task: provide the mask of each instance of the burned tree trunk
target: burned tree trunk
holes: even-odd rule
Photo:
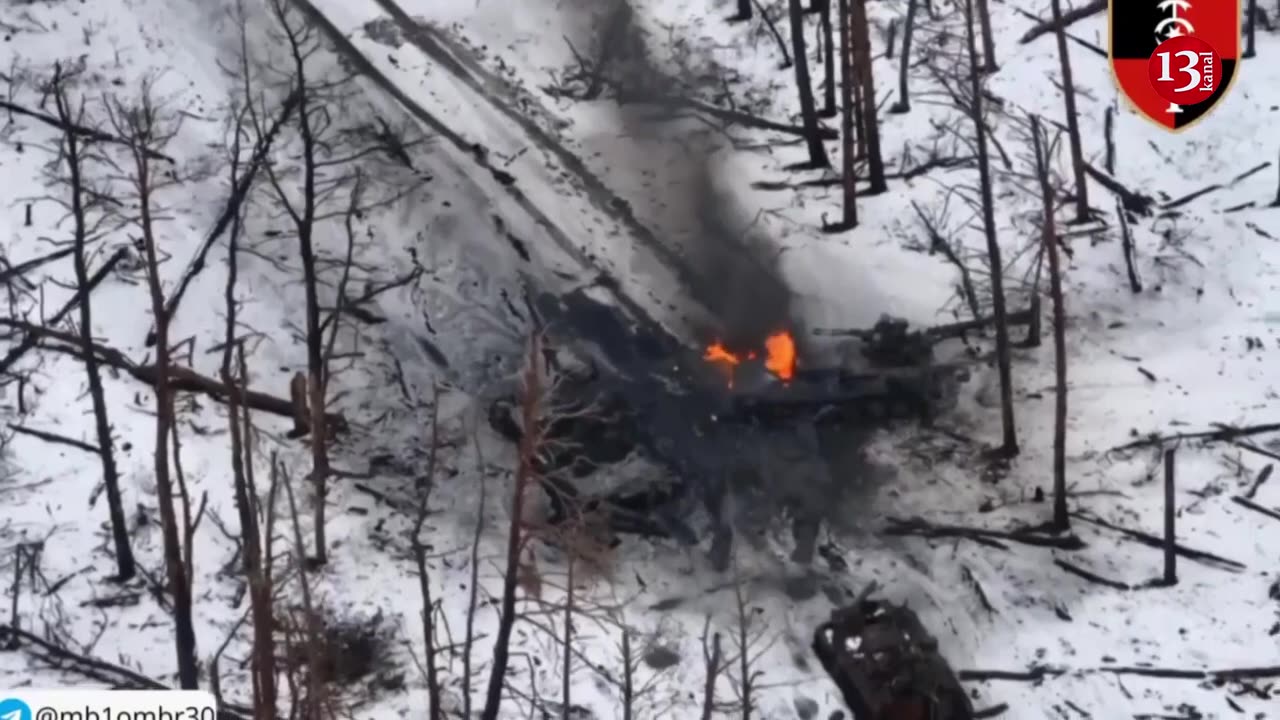
[[[809,158],[807,168],[830,168],[830,162],[819,133],[818,120],[806,53],[804,35],[803,9],[799,0],[788,0],[792,47],[794,59],[795,76],[799,97],[802,119]]]
[[[899,100],[890,108],[889,112],[897,114],[909,112],[910,108],[910,102],[908,85],[911,56],[911,46],[915,21],[915,14],[920,0],[909,0],[903,30],[903,42],[899,62]]]
[[[991,24],[988,0],[977,0],[977,10],[982,34],[983,52],[983,61],[980,67],[983,73],[992,73],[998,70],[998,66],[995,56],[995,47]]]
[[[728,17],[728,22],[739,22],[752,19],[752,0],[737,0],[737,10],[734,16]]]
[[[1089,209],[1087,183],[1077,111],[1073,76],[1065,29],[1062,20],[1060,0],[1050,0],[1054,21],[1057,26],[1056,35],[1061,67],[1068,137],[1075,183],[1075,222],[1082,223],[1089,220]]]
[[[853,118],[854,110],[853,75],[850,60],[852,56],[850,24],[849,0],[839,0],[840,29],[841,85],[841,131],[843,210],[841,225],[847,230],[857,226],[857,217],[856,178],[854,156],[855,151],[853,138],[854,126]]]
[[[829,118],[835,116],[837,111],[836,102],[835,55],[831,14],[831,0],[815,0],[815,4],[818,8],[820,15],[820,27],[823,41],[824,83],[824,106],[820,116]]]
[[[98,453],[101,464],[116,561],[117,579],[124,582],[136,575],[136,563],[131,547],[120,487],[112,433],[98,358],[93,351],[93,319],[91,307],[91,283],[87,267],[87,248],[89,241],[90,226],[87,215],[94,200],[86,190],[83,179],[84,141],[72,128],[75,120],[59,66],[55,71],[51,87],[59,121],[66,130],[63,136],[61,154],[66,167],[71,219],[73,223],[72,256],[77,289],[84,294],[79,303],[79,333],[88,388],[94,414]]]
[[[1003,287],[1003,266],[1002,255],[997,236],[987,131],[983,111],[983,100],[981,76],[978,60],[974,27],[973,0],[965,0],[966,39],[969,67],[971,98],[969,110],[974,128],[980,187],[983,224],[987,247],[992,289],[992,303],[995,320],[997,362],[1000,384],[1002,427],[1003,434],[1001,452],[1009,458],[1019,453],[1013,407],[1010,348],[1005,297]]]
[[[1055,395],[1053,465],[1053,512],[1052,525],[1058,531],[1065,531],[1070,527],[1066,499],[1065,441],[1067,409],[1067,380],[1064,308],[1058,242],[1054,217],[1054,197],[1050,182],[1046,150],[1042,141],[1039,117],[1032,116],[1031,123],[1037,175],[1042,196],[1043,210],[1042,243],[1048,257],[1051,298],[1052,302],[1055,369]]]
[[[860,115],[862,119],[862,129],[866,139],[868,179],[867,194],[878,194],[888,190],[879,134],[876,99],[874,89],[869,23],[866,11],[866,0],[852,0],[851,10],[852,18],[853,64],[855,77],[861,90]]]

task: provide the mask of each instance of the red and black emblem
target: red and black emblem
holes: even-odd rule
[[[1109,0],[1111,66],[1120,90],[1143,116],[1174,132],[1186,129],[1206,116],[1217,106],[1233,83],[1240,53],[1241,11],[1239,0]]]

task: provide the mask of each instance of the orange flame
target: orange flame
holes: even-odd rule
[[[764,345],[766,369],[784,382],[790,381],[794,376],[797,363],[797,349],[793,338],[789,332],[781,331],[766,338]],[[702,358],[709,362],[720,363],[726,366],[730,374],[729,387],[733,386],[732,374],[733,368],[741,363],[743,359],[754,359],[758,356],[754,350],[744,354],[731,352],[722,342],[715,342],[708,346]]]
[[[794,376],[797,358],[796,346],[793,338],[788,332],[782,331],[768,337],[765,342],[765,347],[767,355],[765,364],[767,369],[785,382],[791,380]]]

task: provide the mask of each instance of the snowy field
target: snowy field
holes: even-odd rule
[[[1280,457],[1278,435],[1177,444],[1177,528],[1184,552],[1174,587],[1149,586],[1163,571],[1162,553],[1123,531],[1160,535],[1164,505],[1160,447],[1112,450],[1143,437],[1276,423],[1280,240],[1273,133],[1280,44],[1266,31],[1223,105],[1196,128],[1174,136],[1141,119],[1116,95],[1105,56],[1107,17],[1098,14],[1069,28],[1085,159],[1103,168],[1110,115],[1116,181],[1154,199],[1154,212],[1131,222],[1141,293],[1129,289],[1112,190],[1091,182],[1090,199],[1102,221],[1070,233],[1064,274],[1069,369],[1068,478],[1078,550],[885,535],[890,517],[1000,530],[1049,520],[1055,372],[1047,309],[1043,344],[1013,349],[1019,455],[1004,467],[986,459],[1001,435],[996,369],[979,366],[937,431],[908,426],[879,432],[866,450],[869,470],[820,541],[816,595],[797,600],[787,532],[740,540],[732,572],[714,573],[702,548],[630,537],[575,579],[570,682],[563,679],[565,555],[535,542],[536,579],[523,578],[503,717],[559,716],[565,686],[578,718],[701,718],[706,684],[706,628],[721,633],[727,666],[715,681],[716,717],[743,717],[741,653],[751,660],[753,718],[827,718],[848,710],[809,648],[816,625],[869,584],[919,612],[954,669],[1029,674],[1026,679],[965,680],[977,709],[1005,706],[1002,718],[1263,718],[1276,714],[1275,680],[1212,673],[1280,664],[1280,480],[1257,482]],[[840,188],[798,185],[823,173],[787,169],[805,157],[795,137],[692,118],[640,123],[637,107],[555,93],[612,19],[612,3],[583,0],[312,0],[291,18],[312,21],[320,47],[307,61],[316,83],[356,74],[327,112],[334,139],[399,137],[342,166],[360,175],[367,211],[347,215],[349,186],[326,200],[316,235],[330,308],[350,233],[355,272],[347,292],[362,312],[339,320],[329,407],[350,423],[332,447],[325,566],[300,571],[290,519],[279,519],[280,608],[300,608],[299,582],[309,583],[309,602],[356,638],[339,653],[354,657],[334,697],[344,715],[370,719],[427,715],[420,585],[411,547],[416,480],[433,482],[424,529],[446,710],[482,707],[501,592],[515,449],[486,423],[488,400],[514,388],[528,329],[522,287],[562,291],[612,276],[613,296],[689,338],[714,314],[681,273],[706,266],[698,208],[714,199],[749,250],[775,256],[798,300],[791,309],[798,327],[868,327],[884,312],[927,325],[963,317],[956,268],[928,246],[913,204],[928,210],[987,292],[980,217],[961,198],[978,184],[972,162],[900,175],[931,156],[968,156],[954,129],[967,123],[922,63],[911,74],[913,109],[893,115],[899,60],[883,56],[892,17],[900,25],[906,1],[870,2],[876,81],[889,191],[859,200],[859,227],[834,235],[819,228],[840,215]],[[104,370],[105,392],[138,577],[117,584],[93,414],[81,360],[36,347],[5,368],[0,436],[0,572],[18,615],[3,620],[67,649],[176,687],[177,674],[154,470],[155,403],[151,388],[126,372]],[[233,116],[247,68],[258,104],[273,114],[286,99],[291,58],[261,0],[38,2],[0,9],[8,104],[53,113],[45,87],[60,62],[87,123],[109,130],[108,102],[136,103],[145,78],[180,127],[164,149],[178,181],[155,192],[164,291],[172,296],[227,206]],[[251,630],[224,401],[185,391],[176,395],[182,474],[199,520],[192,547],[195,632],[204,688],[215,663],[226,702],[248,706]],[[1026,306],[1042,212],[1023,117],[1063,117],[1055,38],[1018,41],[1049,3],[1014,0],[991,3],[998,71],[990,76],[997,218],[1011,308]],[[655,69],[696,79],[699,100],[798,125],[795,84],[763,22],[726,23],[734,4],[724,0],[635,0],[634,24]],[[300,260],[289,217],[263,172],[244,211],[234,291],[252,389],[283,399],[307,364]],[[54,126],[11,112],[3,125],[3,256],[9,268],[67,247],[71,230]],[[126,255],[91,294],[93,338],[139,364],[152,362],[150,299],[133,210],[107,203],[109,217],[89,243],[93,269],[124,247]],[[175,363],[220,378],[229,262],[224,231],[184,292],[169,331]],[[273,473],[298,491],[300,537],[311,543],[310,450],[287,416],[255,411],[253,469],[263,494]],[[10,318],[47,323],[75,294],[73,262],[64,257],[7,280]],[[71,663],[52,669],[26,646],[0,653],[0,676],[12,687],[92,683]],[[920,57],[962,41],[963,26],[952,4],[933,0],[939,19],[922,21],[913,43]],[[271,151],[274,176],[297,201],[301,137],[288,125]],[[461,657],[476,577],[470,702]],[[634,665],[635,708],[624,714],[623,665]],[[118,189],[118,173],[99,162],[91,180]],[[1064,138],[1052,170],[1072,184]],[[786,2],[763,1],[786,35]],[[1162,677],[1143,668],[1210,672],[1205,677]],[[1056,560],[1087,570],[1105,584],[1067,572]],[[17,332],[0,338],[5,354],[23,340]],[[55,326],[74,333],[78,313]]]

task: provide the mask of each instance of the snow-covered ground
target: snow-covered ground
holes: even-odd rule
[[[671,123],[664,132],[638,133],[633,108],[558,98],[546,93],[611,16],[608,2],[312,0],[383,79],[364,78],[333,114],[339,127],[373,126],[375,116],[427,141],[410,148],[414,166],[432,178],[370,165],[384,180],[368,192],[410,194],[358,221],[361,266],[378,279],[400,276],[420,262],[423,276],[371,304],[388,321],[344,331],[341,351],[361,354],[334,382],[353,431],[333,450],[342,471],[329,495],[330,562],[315,578],[317,597],[334,617],[380,623],[386,661],[343,694],[357,718],[424,714],[419,582],[408,548],[412,480],[426,470],[434,383],[442,384],[438,433],[443,442],[427,533],[434,547],[430,575],[449,643],[461,642],[472,570],[468,547],[484,488],[474,695],[479,705],[497,613],[486,598],[498,590],[513,450],[484,423],[484,398],[510,387],[523,342],[522,282],[558,289],[588,284],[604,271],[618,279],[618,294],[681,333],[706,327],[706,305],[681,296],[682,273],[700,267],[695,205],[708,197],[687,158],[699,153],[742,235],[767,238],[800,302],[794,310],[805,326],[867,326],[885,311],[923,324],[952,318],[954,267],[913,247],[926,240],[911,205],[937,210],[951,196],[948,228],[977,267],[984,242],[975,217],[949,190],[977,185],[973,168],[934,169],[860,201],[858,229],[830,236],[817,228],[840,212],[838,188],[751,189],[818,175],[785,170],[804,150],[767,133]],[[807,647],[833,601],[872,582],[919,612],[956,669],[1065,668],[1066,674],[1039,682],[969,682],[977,708],[1008,704],[1004,717],[1263,717],[1276,699],[1264,688],[1100,672],[1111,665],[1207,670],[1278,664],[1280,522],[1233,503],[1270,460],[1230,444],[1183,445],[1178,454],[1178,529],[1183,544],[1239,563],[1237,570],[1182,558],[1175,588],[1111,589],[1064,572],[1055,557],[1133,587],[1161,574],[1161,552],[1081,520],[1072,529],[1087,545],[1076,551],[883,536],[883,518],[918,516],[940,523],[1001,528],[1048,519],[1049,506],[1031,499],[1051,484],[1053,356],[1049,341],[1014,353],[1020,456],[993,473],[979,446],[1000,436],[994,369],[980,369],[943,425],[979,442],[907,429],[880,434],[868,451],[882,479],[875,494],[857,493],[818,564],[824,593],[803,601],[789,597],[784,533],[740,546],[736,575],[748,606],[758,678],[757,717],[827,717],[844,706]],[[1117,98],[1104,57],[1071,43],[1085,156],[1101,168],[1106,109],[1113,108],[1117,180],[1166,204],[1215,183],[1222,188],[1132,224],[1143,293],[1129,291],[1109,190],[1091,183],[1090,197],[1111,228],[1073,238],[1065,277],[1069,371],[1068,468],[1073,510],[1159,535],[1163,499],[1158,451],[1107,452],[1139,435],[1271,422],[1275,391],[1277,235],[1276,166],[1236,179],[1272,157],[1276,39],[1264,32],[1224,105],[1195,129],[1173,136],[1142,120]],[[38,576],[19,591],[20,624],[87,653],[175,683],[172,621],[153,586],[164,576],[152,469],[153,398],[130,376],[108,376],[107,393],[141,579],[115,586],[98,461],[81,450],[5,431],[0,529],[11,577],[19,543],[43,542]],[[78,91],[99,120],[102,95],[132,97],[149,74],[185,123],[166,151],[192,178],[164,192],[163,267],[170,292],[225,205],[227,121],[241,39],[228,2],[121,0],[117,2],[9,4],[2,12],[6,77],[25,78],[10,100],[35,108],[54,61],[86,68]],[[737,609],[732,578],[710,572],[701,550],[628,539],[579,591],[572,698],[599,718],[621,717],[620,644],[624,627],[642,661],[635,683],[650,687],[635,716],[698,717],[705,679],[701,634],[708,616],[734,655]],[[220,668],[228,700],[248,702],[247,632],[223,406],[197,394],[179,399],[183,468],[193,495],[209,503],[194,544],[197,638],[205,665],[231,634]],[[1022,305],[1039,221],[1026,136],[1012,116],[1063,116],[1054,38],[1018,43],[1043,3],[1015,0],[991,5],[1000,68],[987,87],[1004,105],[993,131],[1012,168],[998,173],[997,210],[1013,304]],[[667,73],[735,70],[720,90],[771,120],[797,121],[793,81],[761,23],[726,24],[733,3],[722,0],[636,0],[636,18],[653,63]],[[254,388],[287,398],[289,377],[306,366],[296,251],[279,233],[288,221],[263,185],[246,220],[239,291]],[[4,130],[4,257],[12,265],[52,251],[69,236],[61,208],[41,197],[55,130],[15,115]],[[33,351],[17,367],[33,371],[20,409],[14,384],[4,388],[4,422],[94,443],[93,418],[77,360]],[[558,700],[561,559],[539,548],[545,607],[526,599],[513,642],[511,718],[524,715],[531,696]],[[139,362],[148,358],[149,302],[140,264],[127,262],[93,294],[94,336]],[[218,374],[227,248],[219,241],[176,313],[173,340],[193,339],[189,362],[199,373]],[[922,70],[913,76],[914,108],[905,115],[881,113],[886,161],[897,169],[907,147],[917,163],[940,134],[965,122]],[[267,478],[273,451],[299,482],[309,467],[306,445],[285,438],[290,421],[259,413],[258,477]],[[28,274],[48,317],[70,298],[71,264],[65,259]],[[260,4],[247,1],[254,67],[287,67]],[[0,670],[12,686],[84,682],[4,652]],[[926,23],[915,38],[918,53],[955,42],[955,20]],[[880,58],[874,67],[880,99],[895,97],[897,59]],[[877,48],[905,1],[872,3]],[[440,659],[450,706],[460,707],[461,660]],[[1104,15],[1072,25],[1074,36],[1105,48]],[[328,253],[345,251],[341,217],[318,239]],[[352,66],[327,49],[312,60],[319,75]],[[124,228],[95,243],[99,261],[132,235]],[[1274,480],[1259,486],[1254,502],[1280,508]],[[727,708],[736,700],[732,667],[716,689]],[[430,22],[429,35],[396,23],[396,12]],[[296,138],[273,153],[282,166],[297,159]],[[1070,178],[1064,149],[1054,171]]]

